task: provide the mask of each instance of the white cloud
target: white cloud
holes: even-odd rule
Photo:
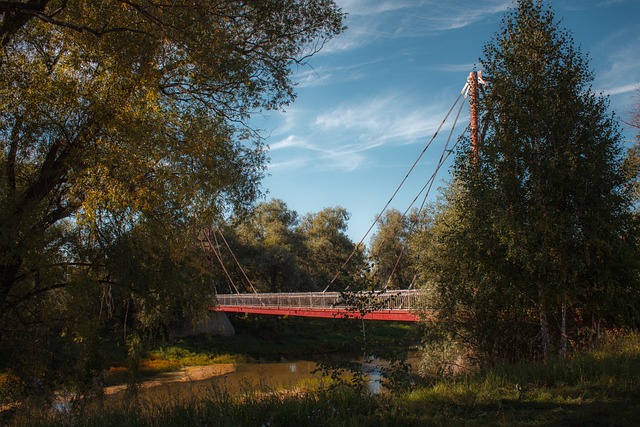
[[[292,170],[299,169],[303,168],[308,165],[309,161],[307,157],[301,156],[303,157],[289,157],[288,160],[270,163],[268,166],[269,171],[274,172],[272,171],[279,170]]]
[[[425,138],[435,131],[442,120],[448,106],[442,105],[418,105],[406,95],[397,94],[367,99],[354,104],[341,105],[332,110],[317,116],[313,124],[324,130],[353,130],[357,132],[362,143],[358,149],[363,150],[374,148],[392,142],[396,144],[412,143],[421,138]]]
[[[352,171],[357,169],[366,161],[366,157],[358,151],[353,151],[347,148],[343,149],[322,151],[320,155],[316,160],[322,160],[322,164],[316,164],[317,169],[318,168],[329,170],[333,170]]]
[[[391,1],[375,2],[375,3],[370,0],[339,0],[337,3],[350,15],[374,15],[416,6],[416,2],[404,2],[392,0]]]
[[[323,147],[322,142],[315,145],[307,144],[302,146],[296,145],[294,147],[306,149],[306,153],[301,155],[293,155],[290,150],[278,156],[287,159],[274,161],[269,166],[269,171],[280,170],[293,170],[307,168],[311,168],[315,170],[332,170],[351,171],[360,167],[366,159],[359,148],[347,145],[343,146],[339,145]],[[288,147],[283,146],[279,148],[293,148],[293,145]]]
[[[421,37],[427,34],[463,28],[498,14],[505,12],[512,4],[512,0],[486,0],[482,2],[467,0],[452,0],[444,1],[440,0],[371,2],[370,0],[338,0],[338,4],[347,14],[346,24],[348,28],[345,33],[327,43],[320,54],[331,54],[355,49],[381,38],[406,38]]]
[[[286,148],[299,147],[303,148],[307,146],[306,142],[297,138],[295,135],[288,135],[285,139],[281,140],[269,145],[270,151],[274,151]]]
[[[297,73],[294,77],[297,88],[322,86],[331,82],[332,74],[325,69],[310,69]]]
[[[640,81],[638,82],[632,83],[620,86],[604,89],[603,91],[605,94],[612,95],[626,94],[627,93],[634,92],[640,89]]]
[[[336,66],[330,67],[326,66],[314,67],[307,66],[299,71],[293,76],[293,80],[296,82],[297,88],[302,88],[323,86],[335,83],[337,81],[355,81],[367,76],[369,68],[377,63],[382,62],[389,59],[386,56],[380,58],[364,62],[358,62],[352,65],[344,66]]]
[[[426,25],[430,31],[444,31],[458,29],[466,27],[495,15],[505,13],[514,3],[510,0],[495,0],[479,2],[474,2],[465,0],[459,1],[431,1],[429,7],[426,8],[427,13],[419,17]]]
[[[581,11],[596,8],[607,7],[612,6],[623,3],[628,0],[607,0],[592,2],[584,2],[586,1],[577,2],[574,0],[562,0],[564,1],[559,1],[558,8],[562,10],[571,11]]]
[[[635,35],[629,40],[629,31],[622,31],[614,35],[607,41],[608,53],[606,62],[607,66],[597,77],[596,86],[602,88],[603,92],[613,95],[622,94],[634,91],[640,83],[640,36]],[[625,40],[624,44],[621,40]]]
[[[270,145],[274,160],[269,169],[287,170],[310,168],[317,171],[328,170],[352,171],[366,166],[372,166],[374,155],[366,152],[388,145],[403,145],[415,143],[423,144],[430,140],[450,105],[420,105],[407,94],[396,93],[383,96],[378,96],[361,100],[357,102],[346,102],[315,115],[300,116],[299,128],[307,130],[303,139],[292,133]],[[447,136],[455,114],[454,110],[441,134]],[[462,119],[456,128],[457,135],[461,132],[464,125]]]

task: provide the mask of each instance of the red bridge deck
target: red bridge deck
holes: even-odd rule
[[[212,310],[227,312],[274,315],[282,315],[325,318],[350,318],[370,320],[401,321],[414,322],[419,321],[420,291],[412,290],[408,291],[393,291],[371,294],[361,294],[362,301],[375,309],[368,311],[363,315],[352,306],[346,305],[339,292],[315,293],[276,293],[254,294],[237,294],[217,295],[218,305]]]

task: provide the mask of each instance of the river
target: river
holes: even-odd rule
[[[215,365],[186,368],[181,372],[165,374],[142,382],[138,394],[142,399],[153,402],[177,402],[210,397],[224,393],[231,395],[250,395],[280,391],[294,392],[303,388],[320,384],[323,375],[316,371],[318,367],[316,362],[305,360],[271,363],[242,363],[231,365]],[[367,382],[370,392],[376,394],[381,392],[382,388],[381,362],[376,361],[362,365],[367,374]],[[115,386],[105,389],[108,400],[117,400],[126,396],[126,386]]]

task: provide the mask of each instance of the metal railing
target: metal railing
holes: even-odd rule
[[[307,292],[305,293],[267,293],[245,294],[218,294],[216,298],[219,306],[234,306],[276,308],[311,308],[322,309],[339,308],[352,309],[355,304],[348,304],[339,292]],[[375,306],[377,310],[410,310],[419,308],[423,292],[418,290],[395,290],[391,291],[368,293],[353,293],[354,298],[365,305]]]

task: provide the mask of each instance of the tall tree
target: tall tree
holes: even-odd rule
[[[630,189],[636,209],[636,211],[640,202],[640,88],[636,93],[634,106],[630,114],[630,120],[627,124],[633,127],[637,130],[636,142],[630,147],[626,154],[624,165],[624,169],[628,180],[628,188]]]
[[[296,231],[299,222],[297,212],[289,209],[284,201],[277,199],[259,204],[248,218],[235,228],[235,246],[239,260],[257,291],[268,292],[280,292],[293,291],[299,289],[301,281],[301,273],[298,262],[303,243]]]
[[[439,252],[435,258],[442,316],[455,320],[456,330],[474,344],[476,353],[492,359],[536,355],[548,359],[554,349],[563,354],[567,353],[570,333],[576,335],[586,319],[628,319],[635,314],[638,293],[634,262],[634,246],[629,233],[629,203],[621,167],[621,139],[614,117],[607,111],[608,101],[592,92],[590,84],[593,78],[586,60],[575,47],[568,32],[559,28],[550,6],[535,0],[520,0],[502,21],[501,29],[484,48],[483,71],[490,84],[479,106],[484,128],[479,155],[471,155],[469,146],[458,153],[454,170],[454,183],[448,195],[450,210],[442,216],[437,228]]]
[[[123,274],[115,260],[137,255],[130,250],[149,250],[150,259],[130,263],[129,267],[144,270],[162,266],[150,238],[156,239],[158,245],[183,245],[184,240],[166,237],[187,236],[198,226],[249,207],[259,194],[266,160],[261,138],[247,123],[252,113],[279,108],[294,100],[292,69],[319,50],[324,42],[342,31],[342,13],[331,0],[182,1],[120,0],[22,0],[0,2],[0,342],[3,349],[11,326],[34,324],[30,316],[49,316],[71,286],[93,284],[98,297],[102,282],[122,287],[126,293],[148,292],[148,286],[134,287],[133,274]],[[169,265],[185,266],[176,259],[192,251],[168,250],[158,250],[168,257]],[[180,231],[170,234],[165,227]]]
[[[354,244],[346,234],[348,226],[349,213],[342,207],[324,208],[318,213],[308,213],[302,219],[297,231],[303,236],[306,247],[306,252],[301,262],[304,270],[310,278],[311,288],[315,290],[324,290],[328,286],[334,291],[343,289],[351,283],[363,264],[363,255],[361,250],[356,250],[349,263],[344,269],[340,269],[349,258],[354,249]]]
[[[393,209],[386,212],[379,222],[377,232],[372,238],[369,253],[372,261],[379,286],[394,289],[406,289],[412,284],[414,275],[411,259],[409,241],[411,229],[411,222],[400,211]]]

